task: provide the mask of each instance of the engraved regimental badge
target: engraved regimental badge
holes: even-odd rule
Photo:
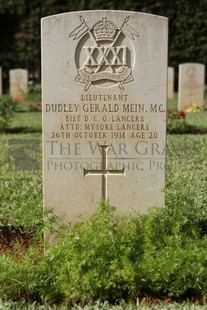
[[[141,35],[129,25],[129,17],[125,18],[120,28],[117,28],[113,22],[104,17],[96,23],[90,29],[82,16],[80,16],[81,24],[71,32],[69,36],[75,40],[79,39],[75,53],[75,60],[78,72],[78,74],[75,79],[76,82],[85,84],[85,92],[89,89],[91,85],[99,87],[109,87],[118,85],[120,89],[124,90],[124,84],[131,82],[134,80],[132,71],[134,66],[135,59],[133,46],[131,42]]]

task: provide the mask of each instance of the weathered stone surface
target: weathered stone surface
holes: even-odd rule
[[[10,94],[14,101],[15,100],[21,102],[25,100],[25,97],[27,93],[28,89],[28,71],[25,69],[12,69],[9,71],[10,83]]]
[[[110,200],[111,204],[116,205],[119,212],[124,214],[133,210],[137,212],[146,212],[148,208],[154,205],[163,204],[164,198],[162,190],[165,184],[165,159],[166,113],[167,66],[167,18],[135,12],[119,11],[103,11],[102,10],[66,13],[47,17],[42,19],[42,63],[43,97],[44,195],[44,208],[53,208],[57,214],[65,214],[66,223],[77,221],[79,216],[89,216],[96,210],[98,201],[102,198]]]
[[[179,64],[179,77],[178,100],[178,107],[179,111],[185,111],[191,107],[193,103],[194,104],[201,110],[203,110],[204,106],[204,87],[205,71],[205,67],[203,64],[195,63],[187,63],[183,64]]]

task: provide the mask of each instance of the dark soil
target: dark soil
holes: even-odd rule
[[[9,226],[4,226],[0,228],[0,254],[1,254],[5,252],[9,252],[13,253],[18,249],[26,250],[30,244],[31,244],[33,235],[32,233],[28,233],[22,232],[20,228],[17,228]]]

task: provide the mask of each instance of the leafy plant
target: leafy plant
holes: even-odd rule
[[[115,213],[115,208],[104,202],[102,202],[98,208],[97,212],[88,220],[76,224],[72,230],[60,235],[58,243],[55,247],[49,247],[46,252],[47,254],[46,260],[47,264],[46,275],[50,274],[50,278],[47,278],[44,289],[47,290],[43,293],[51,300],[61,295],[67,300],[71,302],[87,302],[95,299],[114,301],[126,297],[133,296],[136,292],[139,284],[135,282],[135,269],[136,263],[142,253],[142,233],[139,234],[139,219],[135,218],[131,220],[117,216]],[[41,273],[45,278],[45,272]],[[135,245],[139,243],[139,248]]]
[[[4,96],[0,97],[0,129],[2,130],[6,129],[9,125],[12,118],[14,114],[16,106],[15,102],[13,101],[9,95],[2,95]]]
[[[177,112],[173,112],[169,111],[167,115],[167,129],[169,133],[180,133],[184,132],[186,127],[185,116],[186,116],[184,112],[182,111]]]
[[[28,100],[33,102],[37,104],[40,103],[41,103],[41,84],[31,84],[33,85],[29,85],[28,90],[27,98]]]
[[[2,297],[32,300],[46,301],[50,304],[57,303],[66,303],[71,306],[77,303],[85,304],[97,300],[115,303],[119,300],[130,300],[147,295],[160,297],[167,296],[178,298],[202,297],[205,293],[207,286],[207,279],[206,275],[207,263],[206,251],[207,245],[207,237],[200,238],[198,234],[192,235],[182,231],[182,226],[191,222],[182,214],[175,215],[172,221],[168,207],[160,208],[152,208],[148,214],[141,216],[136,214],[125,217],[116,215],[115,208],[102,201],[97,211],[90,219],[81,221],[69,230],[63,228],[59,230],[59,236],[55,245],[45,245],[45,256],[37,246],[33,246],[17,260],[10,255],[4,255],[0,257],[0,293]]]

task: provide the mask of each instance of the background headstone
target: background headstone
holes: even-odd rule
[[[204,88],[205,72],[205,68],[204,64],[194,63],[186,63],[184,64],[180,64],[179,67],[179,76],[178,99],[178,110],[181,111],[186,111],[192,104],[196,104],[200,109],[201,110],[203,110],[204,106]]]
[[[28,70],[24,69],[12,69],[9,71],[10,83],[10,94],[13,100],[17,101],[22,102],[25,100],[25,96],[27,95],[28,87]]]
[[[172,67],[168,67],[168,80],[167,95],[167,99],[169,100],[173,100],[174,96],[174,68]]]
[[[167,18],[148,14],[123,11],[104,11],[103,10],[66,13],[42,18],[42,70],[43,92],[44,180],[44,208],[53,208],[57,214],[65,214],[66,223],[72,223],[78,220],[79,216],[89,216],[96,210],[98,201],[102,198],[110,200],[111,204],[116,205],[119,212],[124,214],[133,210],[144,213],[150,207],[164,202],[163,190],[165,183],[166,94],[167,84]]]
[[[2,91],[3,93],[2,86],[2,69],[0,66],[0,96],[2,96]]]

